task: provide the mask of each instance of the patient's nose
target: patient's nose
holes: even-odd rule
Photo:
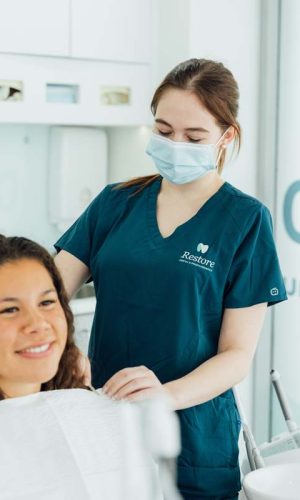
[[[49,323],[42,313],[42,312],[37,309],[32,308],[27,310],[25,314],[24,319],[23,333],[30,335],[33,334],[42,334],[50,330],[50,325]]]

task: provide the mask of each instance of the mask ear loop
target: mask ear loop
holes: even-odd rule
[[[223,151],[223,149],[224,148],[220,147],[218,153],[216,161],[216,168],[218,168],[219,160],[220,162],[221,155]]]
[[[221,158],[222,153],[226,151],[225,150],[227,146],[225,145],[220,145],[216,161],[216,168],[218,168],[218,165]],[[230,127],[228,127],[222,135],[215,145],[217,147],[220,142],[223,138]]]
[[[219,149],[216,161],[216,166],[218,169],[219,162],[223,153],[226,149],[226,145],[223,145],[219,147]]]

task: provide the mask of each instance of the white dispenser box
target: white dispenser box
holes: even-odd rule
[[[80,127],[62,127],[56,126],[50,128],[49,153],[49,202],[50,222],[56,225],[61,231],[65,231],[79,216],[100,191],[104,188],[107,182],[107,139],[105,131],[98,128]]]

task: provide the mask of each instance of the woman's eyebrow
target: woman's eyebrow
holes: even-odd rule
[[[172,128],[172,127],[169,123],[162,119],[159,118],[155,119],[156,124],[157,123],[160,123],[164,125],[168,126]]]
[[[52,288],[50,289],[49,289],[45,291],[40,294],[42,296],[46,295],[52,292],[56,293],[56,289]]]
[[[0,299],[0,303],[3,302],[11,302],[13,301],[18,302],[21,300],[15,297],[5,297]],[[46,290],[39,295],[44,296],[52,292],[56,293],[56,290],[53,288],[54,289],[50,289]]]
[[[208,132],[206,133],[210,132],[208,130],[201,127],[194,127],[190,128],[187,128],[184,130],[189,131],[193,131]]]
[[[196,131],[205,132],[209,132],[208,130],[202,127],[190,127],[185,129],[187,131]],[[154,120],[156,123],[160,123],[167,126],[172,128],[172,127],[169,123],[162,119],[158,118]]]

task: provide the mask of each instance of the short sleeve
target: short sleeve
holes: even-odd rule
[[[273,230],[272,219],[269,210],[264,205],[260,205],[248,222],[240,243],[235,254],[228,274],[223,303],[225,308],[234,308],[249,307],[258,303],[267,302],[269,306],[288,299],[287,296],[283,278],[279,263],[273,236]]]
[[[103,190],[90,204],[77,220],[73,224],[59,239],[54,245],[54,246],[58,253],[61,250],[65,250],[79,259],[90,269],[90,262],[92,255],[95,236],[97,232],[97,240],[100,240],[104,238],[107,231],[108,220],[107,213],[107,200],[110,189],[110,186],[106,186]]]

